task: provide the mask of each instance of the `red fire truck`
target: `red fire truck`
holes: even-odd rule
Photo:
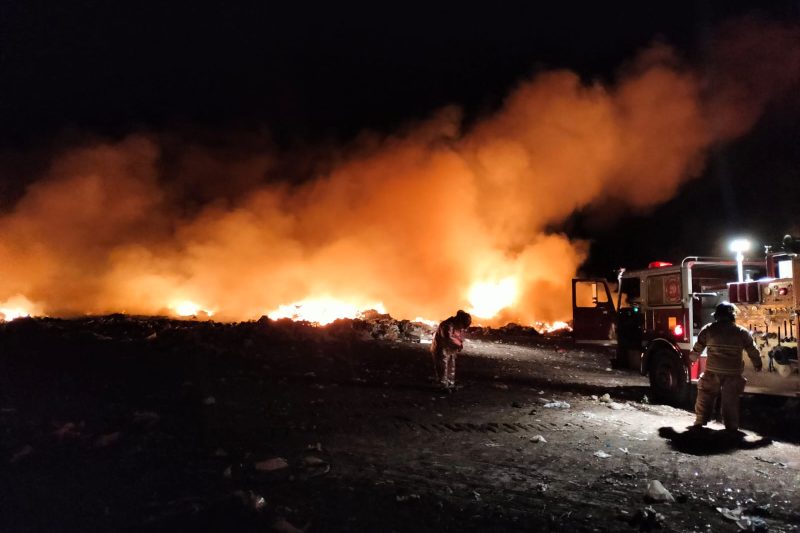
[[[784,239],[784,251],[767,253],[764,261],[743,261],[740,269],[737,261],[714,258],[688,257],[678,264],[654,262],[647,269],[631,271],[621,269],[616,286],[603,279],[572,279],[573,326],[575,342],[615,348],[617,365],[636,368],[649,377],[652,396],[658,401],[680,404],[687,401],[700,374],[705,370],[705,355],[693,364],[688,358],[700,328],[713,320],[712,314],[717,304],[723,301],[734,303],[738,309],[737,323],[749,329],[760,348],[764,371],[756,374],[748,357],[744,359],[748,392],[800,397],[800,376],[798,372],[797,319],[800,308],[800,258],[797,253],[800,242],[788,237]],[[745,281],[738,281],[742,273],[746,275]]]

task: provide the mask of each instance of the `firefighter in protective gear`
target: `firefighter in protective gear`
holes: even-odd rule
[[[435,380],[448,390],[453,390],[455,386],[455,361],[457,353],[463,349],[463,343],[466,332],[471,323],[471,316],[463,310],[459,310],[456,315],[448,318],[440,323],[434,336],[431,347],[431,351],[433,358]]]
[[[715,320],[702,328],[690,355],[691,361],[697,361],[702,351],[707,350],[707,357],[705,370],[698,380],[697,389],[697,398],[695,407],[696,419],[694,426],[699,427],[709,423],[717,396],[721,396],[721,409],[723,421],[727,430],[734,432],[738,430],[739,422],[739,401],[747,380],[741,376],[745,367],[741,352],[746,351],[756,371],[761,371],[762,365],[759,351],[749,331],[735,323],[736,307],[728,302],[722,302],[717,306],[713,315]]]

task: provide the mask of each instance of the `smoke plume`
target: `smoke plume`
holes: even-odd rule
[[[579,210],[609,201],[642,211],[672,197],[683,183],[700,173],[708,147],[747,132],[776,89],[783,93],[798,77],[768,66],[756,38],[731,39],[723,32],[718,59],[709,73],[684,66],[667,46],[655,45],[628,64],[614,84],[586,83],[569,70],[550,71],[518,84],[498,111],[465,128],[457,108],[444,109],[431,118],[390,137],[369,136],[336,154],[335,163],[313,173],[311,179],[298,180],[275,151],[248,151],[246,156],[188,146],[168,149],[164,134],[134,134],[119,142],[95,142],[57,154],[49,168],[0,219],[0,302],[27,300],[35,312],[61,315],[116,312],[147,314],[174,312],[181,302],[191,302],[223,319],[252,319],[288,303],[327,297],[364,309],[380,303],[395,317],[441,319],[459,308],[476,309],[475,295],[508,292],[507,299],[484,313],[482,323],[552,321],[570,317],[570,279],[587,255],[589,244],[544,231]],[[729,47],[748,49],[762,79],[742,87],[742,77],[729,70],[754,68],[725,58]],[[786,41],[790,29],[774,30]],[[780,78],[780,85],[768,84],[768,76]]]

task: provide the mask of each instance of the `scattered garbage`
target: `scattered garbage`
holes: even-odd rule
[[[622,452],[624,454],[629,454],[629,451],[627,447],[621,447],[617,449]]]
[[[68,422],[64,424],[53,433],[59,440],[63,440],[67,438],[78,437],[80,433],[76,424],[72,422]]]
[[[645,500],[652,502],[675,502],[675,499],[672,495],[663,485],[659,480],[650,480],[648,483],[645,495]]]
[[[754,456],[754,458],[758,461],[766,463],[782,468],[786,468],[789,466],[785,463],[777,461],[773,461],[759,456]]]
[[[544,408],[568,409],[571,407],[569,403],[563,401],[555,400],[557,401],[552,401],[544,404]]]
[[[203,400],[204,405],[212,405],[216,404],[216,400],[214,396],[210,396],[206,398]]]
[[[627,408],[626,404],[615,402],[610,402],[607,407],[613,410],[622,410]]]
[[[654,529],[660,529],[664,526],[665,518],[661,513],[656,512],[652,506],[648,506],[642,509],[639,509],[631,519],[630,524],[638,527],[639,531],[646,532],[651,531]]]
[[[289,467],[287,460],[283,458],[279,457],[275,457],[254,463],[254,468],[258,471],[263,472],[267,472],[279,470]]]
[[[95,440],[94,446],[98,448],[106,447],[118,441],[121,436],[121,432],[115,432],[111,433],[102,435]]]
[[[768,531],[769,527],[764,519],[756,516],[748,516],[744,514],[744,510],[740,505],[737,508],[731,509],[720,507],[716,507],[716,509],[722,516],[731,521],[735,522],[741,531],[763,532]]]
[[[606,393],[599,397],[599,401],[605,403],[611,402],[611,399],[609,393]]]
[[[264,497],[255,493],[252,491],[237,491],[233,494],[237,496],[245,507],[253,511],[260,512],[266,507],[266,501]]]
[[[18,462],[25,458],[33,453],[34,449],[29,443],[15,453],[11,458],[9,462],[13,464]]]
[[[721,507],[716,507],[716,510],[721,514],[727,519],[735,522],[741,519],[743,509],[740,506],[734,509],[730,509]]]
[[[509,388],[507,384],[503,383],[493,383],[492,386],[497,389],[504,390],[508,390]]]
[[[144,425],[149,427],[155,424],[160,421],[160,414],[150,411],[134,411],[133,416],[133,420],[135,423]]]
[[[272,530],[279,533],[305,533],[309,529],[311,524],[307,524],[302,528],[298,528],[289,522],[284,518],[277,518],[272,524]]]
[[[536,435],[528,439],[531,441],[529,442],[538,443],[545,443],[548,441],[541,435]]]
[[[611,455],[601,450],[599,450],[592,454],[596,457],[603,459],[611,457]]]
[[[316,456],[306,456],[303,461],[303,465],[309,477],[315,477],[321,475],[327,474],[331,468],[328,462]]]

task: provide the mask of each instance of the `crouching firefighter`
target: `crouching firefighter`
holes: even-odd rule
[[[434,336],[431,347],[431,352],[433,357],[434,373],[437,382],[441,384],[447,390],[452,391],[455,387],[455,361],[457,353],[463,349],[464,336],[471,323],[471,316],[463,310],[459,310],[456,315],[448,318],[440,323]]]
[[[722,302],[717,306],[713,315],[715,321],[703,327],[699,332],[697,341],[690,355],[691,361],[697,361],[702,351],[707,350],[706,369],[697,382],[697,398],[695,407],[696,419],[693,427],[701,427],[710,421],[716,398],[721,395],[721,412],[726,431],[737,432],[739,425],[739,402],[747,381],[742,375],[744,368],[742,353],[744,350],[750,358],[756,371],[761,371],[762,365],[759,351],[749,331],[735,323],[736,307],[728,302]]]

